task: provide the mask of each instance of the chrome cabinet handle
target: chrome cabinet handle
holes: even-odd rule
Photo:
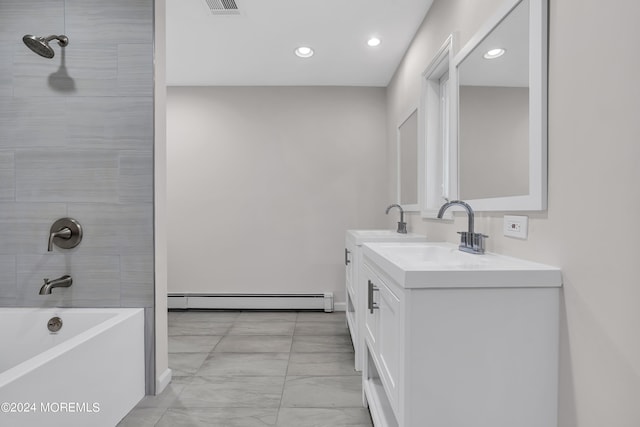
[[[374,310],[380,308],[375,304],[373,300],[373,292],[375,291],[379,291],[379,288],[375,287],[375,286],[371,280],[368,280],[368,308],[371,314],[373,314]]]
[[[345,265],[347,265],[352,261],[350,260],[349,259],[349,254],[352,252],[345,248]]]

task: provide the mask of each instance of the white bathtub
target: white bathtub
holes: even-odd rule
[[[22,427],[41,426],[114,427],[145,394],[144,341],[144,309],[0,308],[0,426]],[[54,316],[61,317],[63,325],[58,333],[50,333],[46,323]]]

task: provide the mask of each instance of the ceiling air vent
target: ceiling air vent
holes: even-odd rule
[[[235,0],[205,0],[210,9],[213,15],[241,15],[237,5]]]

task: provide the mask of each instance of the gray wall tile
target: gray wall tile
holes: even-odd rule
[[[109,127],[107,135],[117,141],[116,146],[123,149],[140,150],[150,150],[153,146],[153,98],[149,97],[133,97],[131,98],[119,98],[120,106],[113,118],[112,126]]]
[[[117,78],[117,46],[113,44],[101,44],[99,48],[92,44],[69,35],[69,45],[63,48],[59,47],[55,41],[51,45],[55,52],[55,58],[48,60],[40,57],[32,53],[26,48],[16,52],[13,71],[14,91],[14,96],[116,96]]]
[[[68,211],[70,216],[77,219],[83,225],[84,233],[82,245],[82,250],[87,253],[116,254],[151,254],[153,241],[153,208],[151,204],[129,204],[75,203],[69,204]]]
[[[120,156],[119,179],[119,200],[121,203],[134,202],[153,202],[153,153],[149,151],[147,152],[121,152]]]
[[[51,98],[16,98],[0,97],[0,148],[62,147],[66,137],[64,120],[61,120],[59,110],[63,107],[58,100]]]
[[[81,35],[83,40],[93,42],[98,46],[106,41],[121,43],[151,43],[153,34],[152,20],[153,16],[152,4],[150,0],[112,0],[108,1],[98,0],[66,0],[66,28],[69,33]]]
[[[15,40],[21,44],[22,35],[31,34],[42,36],[46,36],[52,34],[60,34],[64,28],[64,0],[2,0],[0,3],[0,38],[4,40]]]
[[[148,44],[120,44],[117,49],[118,59],[117,63],[118,67],[117,77],[118,81],[118,94],[122,96],[153,96],[153,57],[148,53],[153,51],[152,45]]]
[[[23,225],[27,226],[36,223],[43,223],[51,225],[57,219],[66,215],[67,208],[65,204],[61,203],[20,203],[22,202],[10,203],[0,203],[0,226],[4,226]]]
[[[153,133],[153,100],[149,97],[117,97],[88,97],[70,99],[66,100],[65,125],[68,146],[78,149],[102,149],[106,148],[128,150],[151,150]]]
[[[16,274],[16,257],[13,255],[0,255],[0,304],[5,305],[10,305],[5,303],[7,303],[13,300],[17,297]]]
[[[2,244],[0,248],[0,254],[45,254],[47,250],[47,244],[49,231],[52,224],[56,219],[67,216],[67,209],[65,204],[59,203],[34,203],[0,202],[0,227],[3,231]]]
[[[122,283],[130,283],[137,284],[148,283],[153,280],[154,268],[154,262],[153,255],[149,253],[142,254],[125,254],[121,255],[120,259],[121,279]]]
[[[44,301],[55,301],[65,305],[77,300],[88,302],[99,307],[106,303],[113,305],[120,305],[119,256],[88,256],[77,254],[48,254],[39,256],[27,255],[19,255],[17,259],[17,284],[19,301],[24,305],[37,305]],[[69,288],[54,289],[51,295],[37,295],[44,278],[54,279],[66,274],[72,275],[73,283]]]
[[[9,200],[15,200],[15,174],[14,155],[13,151],[4,150],[0,150],[0,200],[4,201]]]
[[[13,151],[5,150],[0,150],[0,169],[14,169],[14,155]]]
[[[0,97],[5,96],[13,96],[13,83],[12,74],[13,62],[6,60],[0,60]],[[0,39],[0,58],[9,58],[13,57],[14,49],[17,43],[14,41],[5,41]]]
[[[49,150],[16,151],[16,197],[17,201],[86,202],[118,202],[118,151],[99,151],[57,150],[53,152]]]

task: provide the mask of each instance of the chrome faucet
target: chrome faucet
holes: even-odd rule
[[[389,206],[388,206],[386,210],[386,214],[388,214],[390,210],[394,207],[398,208],[400,212],[400,222],[396,223],[398,224],[397,232],[400,233],[405,234],[407,233],[406,222],[404,222],[404,212],[402,207],[398,204],[393,204]]]
[[[44,283],[40,289],[39,294],[42,295],[47,295],[52,293],[52,288],[63,287],[70,287],[73,281],[70,275],[64,275],[59,278],[51,280],[47,278],[44,279]]]
[[[470,253],[477,254],[483,254],[485,251],[485,243],[484,239],[490,237],[480,233],[474,233],[474,212],[470,205],[465,202],[458,200],[454,200],[446,203],[441,207],[436,218],[442,219],[444,212],[450,207],[456,205],[462,206],[466,210],[468,217],[468,232],[458,232],[461,236],[461,242],[460,240],[459,250]]]

